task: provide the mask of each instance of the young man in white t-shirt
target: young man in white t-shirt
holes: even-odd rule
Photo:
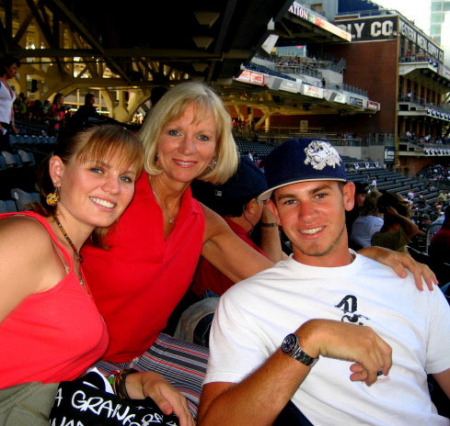
[[[449,420],[438,415],[430,399],[427,384],[427,373],[432,373],[446,394],[450,396],[450,313],[448,304],[440,291],[417,292],[412,284],[413,278],[399,279],[391,270],[350,250],[345,225],[345,211],[353,208],[354,184],[347,181],[344,165],[336,150],[326,140],[294,139],[286,142],[269,155],[266,165],[267,190],[259,198],[270,199],[269,205],[292,244],[293,257],[234,286],[222,296],[211,331],[209,364],[199,412],[199,425],[271,425],[290,399],[310,422],[321,425],[350,424],[449,424]]]

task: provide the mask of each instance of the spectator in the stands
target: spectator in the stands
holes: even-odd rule
[[[425,234],[410,218],[409,203],[401,195],[385,191],[378,200],[377,205],[378,209],[384,216],[384,223],[380,231],[374,234],[372,238],[372,245],[388,248],[397,251],[407,253],[407,245],[411,242],[412,238],[418,235],[424,236]]]
[[[16,58],[9,56],[7,56],[0,60],[0,150],[11,150],[11,147],[9,143],[9,134],[17,134],[17,129],[14,123],[14,110],[13,106],[16,96],[8,82],[8,80],[13,79],[16,75],[20,66],[20,61]]]
[[[50,133],[54,133],[54,131],[58,131],[63,128],[65,120],[65,112],[66,112],[64,104],[64,95],[61,93],[57,93],[54,98],[53,102],[48,114],[50,121],[50,130],[49,128]]]
[[[356,250],[362,248],[371,246],[371,237],[382,228],[384,222],[377,208],[377,202],[382,194],[376,190],[372,190],[365,198],[362,208],[361,207],[360,215],[353,224],[349,243],[350,247]]]
[[[76,121],[82,125],[87,122],[91,119],[95,119],[97,120],[103,118],[97,111],[94,105],[95,103],[95,96],[89,92],[85,97],[84,105],[80,106],[72,118],[72,120]]]
[[[150,96],[150,99],[151,107],[147,112],[143,120],[143,124],[147,120],[152,110],[168,90],[168,88],[164,86],[157,86],[152,89]]]
[[[220,185],[213,185],[208,182],[194,181],[192,185],[193,196],[198,200],[222,216],[233,231],[245,242],[259,252],[273,261],[277,262],[285,257],[282,253],[278,227],[275,218],[263,202],[257,200],[257,196],[267,189],[264,173],[248,158],[242,155],[237,173],[224,184]],[[234,283],[223,274],[207,260],[201,257],[191,290],[198,296],[203,296],[206,292],[221,296]],[[259,248],[251,239],[252,230],[259,224],[261,228],[261,240]]]
[[[352,231],[352,227],[355,220],[359,217],[360,213],[360,209],[362,208],[364,201],[369,191],[368,185],[364,182],[355,182],[355,186],[356,188],[355,193],[354,206],[351,211],[346,211],[346,224],[348,236],[350,237]]]
[[[450,206],[449,204],[445,210],[445,214],[444,221],[441,228],[433,237],[430,244],[428,252],[435,259],[439,261],[445,262],[450,264]]]
[[[26,119],[27,117],[28,110],[27,99],[23,92],[19,94],[19,95],[14,102],[13,109],[14,107],[15,112],[15,116],[18,118],[22,118]]]

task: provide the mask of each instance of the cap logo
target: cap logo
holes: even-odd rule
[[[306,156],[304,163],[306,165],[310,164],[316,170],[323,170],[326,166],[330,166],[334,168],[340,165],[341,159],[338,152],[333,146],[326,142],[318,140],[310,142],[308,146],[304,149]]]

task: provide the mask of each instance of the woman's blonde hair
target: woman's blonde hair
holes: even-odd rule
[[[190,105],[196,105],[196,120],[200,118],[202,114],[211,113],[215,121],[217,142],[215,160],[198,179],[216,184],[224,183],[236,172],[238,163],[238,154],[237,147],[232,134],[231,118],[218,95],[209,87],[203,83],[193,82],[186,82],[177,85],[168,91],[151,110],[150,114],[145,121],[140,133],[140,137],[144,145],[145,155],[144,168],[151,175],[160,175],[163,171],[157,164],[156,159],[159,138],[164,125],[179,118]]]

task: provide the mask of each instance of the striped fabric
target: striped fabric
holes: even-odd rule
[[[109,375],[113,370],[127,368],[135,368],[140,371],[151,371],[159,373],[186,397],[189,407],[194,417],[196,417],[202,387],[206,370],[208,357],[209,353],[208,348],[174,338],[165,334],[161,333],[153,345],[141,356],[128,363],[122,363],[118,364],[104,361],[97,362],[96,366],[103,374]]]

